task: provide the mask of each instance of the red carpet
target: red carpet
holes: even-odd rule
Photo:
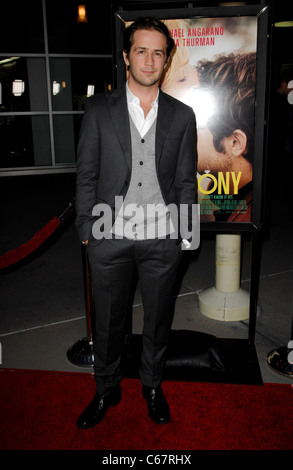
[[[115,408],[111,408],[101,424],[89,430],[78,430],[75,423],[80,413],[91,399],[95,391],[94,379],[91,374],[12,370],[0,369],[1,400],[0,450],[174,450],[293,450],[293,388],[291,384],[286,385],[266,384],[262,386],[180,382],[164,382],[163,388],[170,405],[172,418],[170,425],[159,426],[152,423],[147,414],[145,403],[141,395],[140,381],[133,379],[125,379],[122,383],[122,400]]]

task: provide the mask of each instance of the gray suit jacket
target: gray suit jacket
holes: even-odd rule
[[[76,225],[81,241],[88,240],[91,245],[100,242],[92,236],[92,226],[96,219],[92,212],[95,205],[100,203],[108,205],[113,208],[115,203],[115,196],[125,196],[131,177],[131,142],[129,118],[126,95],[126,86],[108,95],[96,95],[88,99],[86,103],[86,111],[82,121],[77,153],[76,210]],[[196,128],[194,112],[190,107],[164,93],[160,89],[156,133],[156,166],[158,178],[166,205],[173,204],[188,204],[190,208],[196,201]]]

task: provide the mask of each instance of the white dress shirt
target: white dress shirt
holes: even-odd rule
[[[158,91],[156,99],[153,101],[151,109],[146,117],[144,116],[144,112],[141,106],[140,107],[140,102],[139,98],[134,95],[130,90],[127,82],[126,86],[127,94],[127,98],[128,110],[133,121],[142,138],[146,134],[152,125],[155,120],[157,116],[158,108],[158,103],[159,89]]]

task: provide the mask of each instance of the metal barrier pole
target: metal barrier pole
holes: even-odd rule
[[[289,378],[293,378],[293,297],[292,299],[292,319],[291,334],[291,338],[287,345],[280,348],[274,350],[269,353],[267,357],[267,361],[270,367],[276,372],[280,374]]]
[[[94,361],[94,345],[93,322],[93,314],[94,310],[93,306],[92,293],[90,272],[86,246],[82,243],[82,259],[84,279],[84,289],[85,297],[86,315],[87,331],[88,337],[78,340],[67,352],[67,357],[70,362],[77,366],[84,367],[88,367],[93,365]]]

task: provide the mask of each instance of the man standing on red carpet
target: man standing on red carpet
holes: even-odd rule
[[[142,391],[151,419],[158,424],[168,423],[170,419],[169,407],[161,389],[169,333],[172,321],[171,297],[182,249],[194,249],[194,209],[196,205],[196,129],[194,112],[191,108],[161,91],[158,87],[175,43],[164,23],[153,18],[141,18],[130,25],[124,32],[123,57],[128,70],[128,80],[124,87],[111,94],[93,96],[87,100],[78,146],[76,207],[77,215],[76,223],[81,241],[86,244],[91,273],[96,322],[95,331],[94,371],[97,387],[96,395],[78,419],[77,426],[84,429],[100,423],[109,407],[118,404],[121,399],[121,381],[120,362],[125,333],[124,329],[128,306],[132,275],[136,269],[139,275],[144,312],[143,345],[140,373]]]

